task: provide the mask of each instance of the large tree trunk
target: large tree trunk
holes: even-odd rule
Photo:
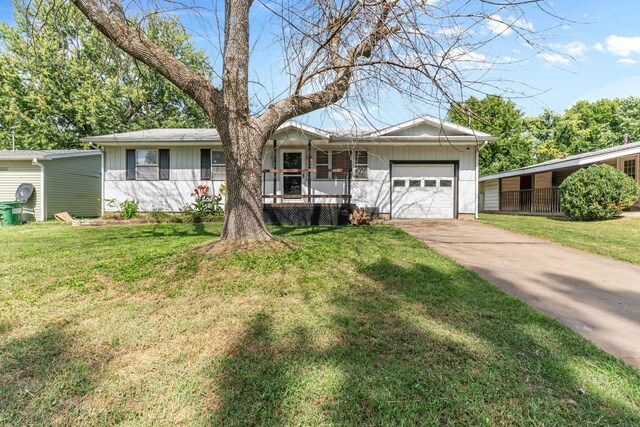
[[[300,92],[306,82],[313,77],[313,73],[300,75],[295,93],[284,99],[270,104],[266,112],[258,117],[251,116],[249,100],[249,13],[253,0],[225,0],[224,43],[223,51],[222,90],[192,70],[161,46],[153,42],[127,20],[120,0],[71,0],[85,16],[104,34],[127,53],[159,72],[198,103],[216,125],[222,141],[226,158],[227,184],[225,207],[225,217],[221,241],[262,241],[272,239],[264,224],[262,210],[261,185],[262,151],[268,137],[286,120],[330,105],[340,100],[348,90],[356,63],[359,58],[370,58],[378,43],[397,31],[399,26],[388,27],[387,21],[398,0],[372,2],[372,8],[380,10],[371,31],[343,55],[339,52],[342,38],[340,32],[346,25],[366,5],[354,2],[346,16],[339,12],[325,30],[332,34],[324,45],[330,50],[332,61],[330,69],[335,70],[335,76],[320,90],[303,96]],[[337,6],[327,6],[330,11]]]
[[[218,127],[225,148],[226,170],[226,184],[225,215],[221,237],[221,241],[261,241],[274,239],[266,229],[263,218],[262,195],[262,151],[267,139],[252,131],[248,126],[236,125],[231,125],[226,128]]]
[[[250,115],[248,89],[249,43],[249,12],[251,0],[226,0],[225,5],[225,35],[223,56],[224,60],[222,79],[224,86],[222,97],[223,105],[216,109],[217,113],[213,119],[217,126],[223,145],[226,159],[227,185],[225,205],[225,216],[221,240],[226,241],[262,241],[272,239],[265,226],[262,210],[262,187],[261,183],[262,151],[268,136],[264,132],[260,132]]]

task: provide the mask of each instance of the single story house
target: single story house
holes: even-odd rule
[[[292,121],[285,123],[272,135],[263,152],[263,196],[265,207],[326,206],[350,203],[395,218],[476,218],[478,209],[478,151],[487,143],[496,139],[491,135],[426,116],[377,131],[355,134],[318,128]],[[162,209],[168,211],[178,211],[191,202],[191,192],[198,184],[205,184],[217,192],[225,179],[225,162],[218,132],[214,129],[153,129],[140,131],[84,138],[88,142],[103,152],[103,199],[137,199],[142,210]],[[114,208],[103,204],[103,211],[110,211]]]
[[[561,214],[559,186],[569,175],[578,170],[594,164],[607,164],[618,169],[634,179],[640,184],[640,141],[565,157],[521,168],[480,177],[480,210],[486,212],[504,212],[542,214]],[[636,202],[632,209],[640,208],[640,202]]]
[[[52,217],[56,213],[66,211],[77,217],[95,217],[100,215],[101,207],[101,153],[97,150],[0,150],[0,201],[14,201],[17,188],[22,183],[31,183],[34,187],[34,192],[23,209],[23,219],[42,221]]]

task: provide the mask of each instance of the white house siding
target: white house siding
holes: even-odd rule
[[[451,130],[446,131],[446,133],[440,128],[426,123],[422,123],[414,126],[409,127],[393,132],[386,134],[386,136],[444,136],[445,134],[449,136],[462,135],[461,133],[451,131]]]
[[[43,161],[45,174],[44,178],[45,186],[47,218],[51,218],[56,213],[66,211],[75,217],[94,217],[100,215],[101,183],[101,157],[97,155],[60,158]]]
[[[369,153],[368,180],[352,180],[352,203],[364,207],[378,207],[382,213],[390,213],[389,198],[390,186],[389,165],[390,161],[459,161],[458,182],[458,212],[464,214],[475,214],[477,193],[475,177],[475,146],[427,145],[403,146],[392,146],[382,143],[358,147],[336,144],[328,145],[319,141],[312,141],[312,160],[315,158],[315,151],[317,147],[339,151],[343,150],[366,149]],[[126,181],[125,154],[127,148],[136,148],[135,146],[105,147],[105,199],[116,199],[118,203],[131,198],[139,200],[141,210],[150,210],[156,208],[173,211],[178,211],[191,201],[191,192],[196,185],[203,183],[209,185],[217,192],[222,181],[200,181],[200,149],[208,146],[164,147],[160,145],[151,147],[147,145],[143,148],[170,148],[170,181]],[[345,190],[343,181],[331,180],[316,180],[312,176],[312,190],[314,194],[343,194]],[[291,141],[278,143],[277,168],[281,167],[282,149],[297,149],[303,152],[303,168],[307,167],[307,141]],[[269,142],[263,155],[263,166],[267,169],[272,167],[272,146]],[[268,173],[265,179],[265,194],[273,194],[273,175]],[[315,199],[314,202],[339,202],[334,199]],[[278,193],[281,187],[280,178],[281,174],[277,174],[278,182]],[[105,206],[107,211],[116,209]],[[306,176],[302,184],[306,186]],[[314,160],[311,167],[315,167]]]
[[[352,146],[324,145],[318,146],[315,142],[311,157],[315,159],[315,150],[319,148],[326,150],[366,150],[369,154],[368,159],[369,163],[368,180],[362,180],[352,179],[352,200],[356,205],[364,207],[378,207],[382,213],[390,213],[389,203],[390,187],[389,165],[391,161],[439,161],[448,162],[459,161],[458,182],[458,212],[465,214],[475,214],[475,206],[477,194],[475,176],[475,146],[427,145],[405,146],[386,146],[382,143],[357,147]],[[343,181],[328,180],[312,180],[313,194],[344,194]],[[298,148],[304,152],[304,164],[306,168],[307,146],[302,144],[278,144],[277,168],[281,167],[281,150]],[[272,147],[268,147],[263,156],[265,168],[272,168]],[[266,178],[266,193],[273,194],[273,175],[268,174]],[[337,202],[338,200],[317,199],[316,201]],[[282,188],[279,180],[277,188]],[[314,162],[311,167],[316,167]]]
[[[105,211],[118,211],[117,205],[127,199],[134,199],[140,202],[140,210],[147,211],[158,209],[175,212],[179,211],[192,201],[191,193],[196,186],[203,184],[210,186],[217,193],[223,181],[200,180],[200,148],[217,148],[213,146],[198,146],[168,147],[160,145],[151,147],[147,145],[143,146],[104,147],[105,163],[105,176],[104,197],[105,201],[115,199],[116,207],[110,206],[107,202],[104,207]],[[170,149],[170,180],[142,181],[126,180],[126,149],[137,149]]]
[[[23,209],[23,220],[43,220],[42,209],[41,167],[37,165],[32,165],[32,161],[13,161],[5,160],[0,162],[0,201],[14,201],[17,188],[22,183],[31,183],[34,187],[34,191],[28,202]]]
[[[499,179],[489,180],[482,183],[483,189],[483,195],[484,203],[483,210],[488,212],[493,211],[499,211]]]
[[[369,152],[369,179],[365,181],[354,180],[352,192],[354,203],[360,206],[374,206],[379,207],[381,212],[389,213],[390,209],[389,204],[389,190],[390,186],[389,167],[389,161],[459,161],[458,180],[458,213],[467,214],[475,214],[477,193],[475,167],[475,146],[428,145],[410,146],[385,146],[381,144],[367,147]]]

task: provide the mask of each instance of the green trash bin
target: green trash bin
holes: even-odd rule
[[[0,226],[9,226],[16,225],[20,224],[22,217],[22,212],[24,204],[23,202],[0,202]]]
[[[0,201],[0,226],[9,226],[21,224],[22,218],[23,206],[25,205],[31,196],[34,190],[34,186],[29,183],[23,183],[18,186],[15,197],[15,201]]]

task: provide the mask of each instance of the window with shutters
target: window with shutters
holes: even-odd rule
[[[148,181],[149,180],[159,180],[159,173],[158,150],[135,150],[136,168],[136,180]]]
[[[213,180],[225,180],[226,176],[226,168],[224,154],[223,150],[211,150],[211,171],[212,169],[211,178]]]

